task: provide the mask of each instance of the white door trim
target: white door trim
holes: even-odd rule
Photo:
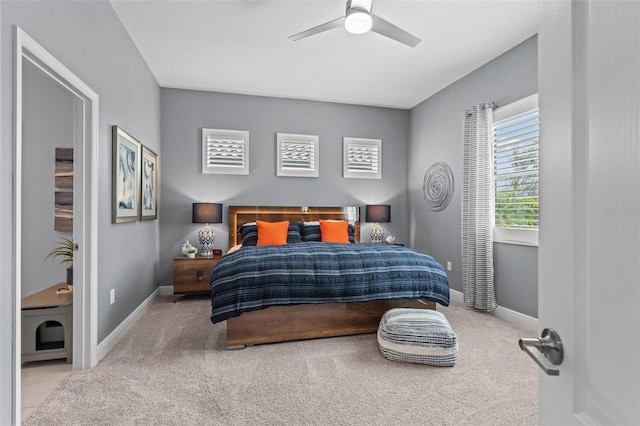
[[[640,129],[638,125],[640,88],[639,73],[640,29],[637,24],[640,17],[640,2],[557,0],[542,3],[540,8],[538,40],[540,112],[540,161],[541,213],[539,263],[539,309],[540,327],[556,329],[562,340],[565,360],[558,366],[559,376],[549,376],[539,371],[538,424],[634,424],[640,424],[640,314],[636,306],[640,296],[638,255],[640,251],[640,226],[638,210],[640,203]]]
[[[38,68],[49,78],[71,94],[74,99],[74,163],[75,167],[74,186],[74,220],[73,231],[74,239],[79,245],[79,250],[74,257],[73,331],[73,369],[84,369],[93,367],[96,363],[97,341],[97,229],[98,201],[97,194],[99,97],[95,92],[20,28],[16,26],[14,30],[15,49],[14,54],[13,92],[14,104],[14,186],[13,239],[15,296],[13,309],[15,317],[13,335],[13,420],[14,424],[20,424],[21,364],[21,277],[22,258],[21,254],[22,204],[22,71],[23,61],[27,60]]]

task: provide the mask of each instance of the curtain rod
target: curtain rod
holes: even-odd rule
[[[477,104],[471,107],[472,109],[477,108],[481,110],[485,110],[486,108],[493,109],[497,108],[499,106],[492,101],[487,100],[482,104]],[[465,110],[464,114],[466,115],[464,116],[469,116],[473,114],[471,109],[469,110]]]

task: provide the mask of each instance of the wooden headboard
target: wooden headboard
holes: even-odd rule
[[[229,226],[229,248],[241,243],[241,236],[238,230],[243,224],[257,220],[273,222],[282,221],[286,220],[303,222],[308,221],[315,221],[320,219],[347,220],[355,227],[355,238],[356,242],[360,242],[360,232],[359,207],[312,207],[290,206],[229,206],[228,212]]]

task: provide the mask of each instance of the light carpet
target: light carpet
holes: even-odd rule
[[[437,367],[388,361],[380,355],[375,334],[264,345],[233,351],[224,350],[225,323],[213,325],[210,321],[210,302],[206,299],[187,299],[172,304],[172,297],[160,297],[94,369],[74,372],[23,424],[30,425],[289,425],[529,425],[537,423],[537,367],[518,346],[519,337],[535,335],[534,331],[513,325],[490,314],[477,312],[457,303],[445,308],[438,307],[447,317],[457,335],[459,344],[458,360],[454,367]]]

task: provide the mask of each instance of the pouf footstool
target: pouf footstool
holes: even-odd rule
[[[458,346],[456,334],[452,329],[445,315],[434,310],[424,309],[394,308],[386,311],[380,322],[377,334],[380,352],[386,358],[390,360],[404,362],[426,364],[436,366],[453,366],[457,359]]]

